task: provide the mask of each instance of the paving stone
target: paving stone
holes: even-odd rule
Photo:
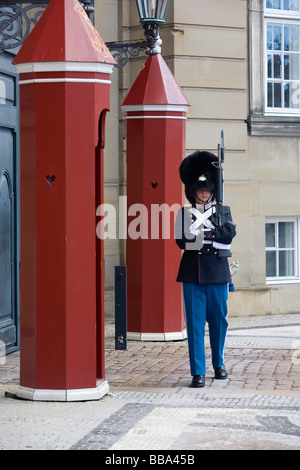
[[[115,351],[111,324],[106,335],[106,376],[111,392],[99,401],[91,402],[63,403],[31,402],[14,398],[19,382],[19,352],[11,354],[0,363],[0,412],[1,416],[0,449],[65,449],[106,450],[112,452],[135,450],[186,450],[193,451],[207,449],[300,450],[300,420],[299,416],[300,400],[300,343],[296,336],[300,322],[300,315],[285,315],[276,317],[250,318],[233,321],[234,330],[228,335],[225,361],[229,376],[227,380],[215,380],[211,362],[211,354],[208,345],[206,349],[207,366],[206,385],[203,389],[191,388],[187,341],[159,343],[129,341],[127,351]]]

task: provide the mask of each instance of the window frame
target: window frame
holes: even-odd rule
[[[264,16],[264,39],[263,43],[264,73],[264,113],[267,117],[268,115],[272,116],[277,115],[292,117],[293,116],[300,117],[300,104],[298,108],[272,107],[268,107],[268,95],[267,88],[270,81],[268,77],[267,56],[271,53],[267,48],[267,29],[269,24],[280,24],[282,29],[283,29],[285,25],[298,25],[300,30],[300,11],[295,14],[290,14],[296,12],[266,9],[265,7]],[[284,87],[284,83],[289,81],[283,77],[276,81]],[[281,50],[277,52],[283,56],[288,54],[288,51]],[[299,71],[299,79],[293,81],[297,81],[300,87],[300,69]],[[300,63],[300,47],[298,53]],[[277,79],[273,79],[274,83]]]
[[[300,113],[286,113],[266,112],[265,106],[266,102],[266,60],[265,56],[266,50],[266,33],[265,31],[266,17],[275,19],[281,16],[277,10],[271,10],[265,14],[265,1],[257,0],[249,0],[248,28],[249,34],[249,112],[247,120],[249,134],[256,136],[272,136],[299,137],[300,131]],[[294,20],[300,20],[300,15],[293,14],[289,16]]]
[[[284,14],[284,16],[289,15],[290,18],[292,16],[300,18],[300,3],[299,5],[299,9],[298,11],[290,10],[284,10],[283,8],[277,9],[267,8],[266,5],[266,0],[262,0],[264,1],[264,8],[265,12],[270,12],[270,14],[275,15],[282,17]],[[280,2],[283,7],[284,1],[285,0],[281,0]]]
[[[275,240],[275,247],[267,247],[265,239],[265,263],[266,261],[266,253],[272,251],[276,251],[276,273],[278,273],[279,264],[278,260],[280,251],[289,251],[288,249],[286,248],[280,248],[278,245],[278,224],[282,222],[290,222],[294,223],[295,236],[294,241],[294,247],[290,250],[291,251],[294,250],[294,275],[292,276],[266,276],[266,285],[275,284],[292,284],[300,282],[300,218],[294,217],[267,217],[265,220],[265,225],[274,223],[276,228]]]

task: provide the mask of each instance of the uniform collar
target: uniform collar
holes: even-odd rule
[[[212,202],[210,202],[205,204],[197,203],[195,205],[196,209],[200,211],[202,213],[203,213],[208,210],[212,207]]]

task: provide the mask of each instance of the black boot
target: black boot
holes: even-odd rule
[[[205,376],[203,375],[195,375],[192,380],[191,387],[200,388],[205,386]]]
[[[215,379],[219,379],[222,380],[227,379],[228,375],[227,371],[226,370],[224,365],[218,368],[216,367],[214,367],[215,373]]]

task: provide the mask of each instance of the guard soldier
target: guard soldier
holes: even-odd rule
[[[196,151],[182,161],[179,171],[181,179],[185,186],[186,196],[192,207],[182,207],[177,216],[175,228],[175,236],[177,245],[184,250],[178,272],[177,281],[182,283],[184,300],[191,374],[193,377],[191,387],[203,387],[205,383],[206,364],[204,342],[206,321],[208,322],[210,342],[212,354],[212,363],[216,379],[226,379],[228,375],[224,365],[224,352],[226,335],[228,326],[227,315],[227,305],[229,285],[231,281],[228,259],[232,239],[236,234],[235,226],[232,221],[229,206],[221,206],[222,217],[221,222],[214,203],[216,190],[218,183],[218,158],[210,152]]]

